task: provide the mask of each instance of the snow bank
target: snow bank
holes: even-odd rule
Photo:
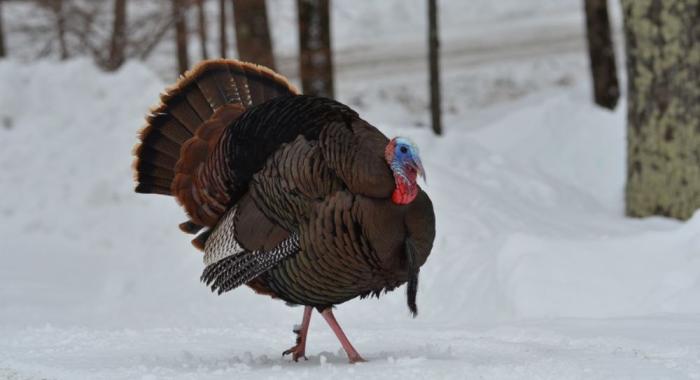
[[[438,232],[434,252],[422,272],[418,301],[422,323],[486,321],[560,317],[610,317],[664,313],[700,313],[699,215],[686,224],[661,219],[635,220],[623,218],[621,194],[624,176],[624,112],[609,113],[589,106],[587,89],[575,87],[562,91],[546,91],[491,108],[478,129],[450,127],[445,138],[436,138],[423,129],[401,128],[370,119],[389,134],[405,134],[419,142],[430,183],[425,187],[435,202]],[[115,74],[99,73],[90,62],[78,60],[59,65],[41,63],[25,65],[5,61],[0,63],[0,120],[1,214],[0,326],[28,326],[51,325],[114,327],[141,326],[225,326],[249,323],[288,323],[297,319],[299,311],[241,289],[217,298],[198,282],[202,259],[176,227],[185,216],[171,198],[133,194],[130,152],[143,116],[165,84],[142,65],[131,63]],[[379,300],[353,301],[339,308],[340,318],[357,325],[409,320],[403,288]],[[386,118],[393,121],[402,116],[398,111]]]
[[[218,301],[197,283],[202,259],[173,223],[183,220],[184,215],[172,199],[164,197],[145,197],[134,194],[131,167],[131,151],[144,116],[165,85],[151,72],[140,64],[129,64],[117,73],[109,75],[99,72],[91,62],[79,60],[60,65],[41,63],[25,66],[10,62],[0,62],[0,105],[0,117],[10,126],[1,129],[3,145],[0,164],[5,170],[0,182],[3,194],[0,209],[4,218],[0,248],[3,264],[0,269],[1,324],[33,324],[40,323],[118,325],[138,324],[141,320],[160,325],[171,320],[190,321],[207,317],[198,313],[198,300],[208,300],[211,308]]]

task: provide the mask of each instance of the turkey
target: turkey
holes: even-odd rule
[[[306,336],[313,308],[317,309],[335,333],[351,362],[363,361],[340,327],[332,312],[334,306],[357,297],[378,296],[407,283],[407,305],[413,315],[417,313],[416,298],[419,270],[431,252],[435,233],[435,219],[431,201],[417,183],[417,177],[425,174],[416,146],[406,138],[397,137],[390,140],[346,106],[331,99],[302,95],[283,77],[264,67],[235,60],[214,60],[200,63],[161,95],[161,104],[151,111],[134,150],[135,192],[171,195],[184,207],[189,219],[180,225],[180,229],[195,236],[192,244],[203,251],[205,268],[200,279],[219,295],[245,284],[258,293],[305,307],[301,328],[295,328],[296,344],[286,352],[296,361],[305,356]]]

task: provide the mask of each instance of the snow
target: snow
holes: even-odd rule
[[[530,20],[531,11],[516,1],[477,3],[490,12],[480,25],[478,16],[471,15],[473,31],[498,21],[505,31],[522,31],[517,47],[499,33],[458,38],[458,21],[448,21],[444,61],[446,136],[436,138],[427,130],[425,72],[419,51],[402,56],[397,46],[382,53],[377,43],[360,52],[365,38],[397,24],[410,47],[422,43],[412,11],[381,24],[365,24],[338,56],[338,96],[389,135],[406,135],[418,143],[428,177],[427,190],[434,202],[438,220],[435,250],[421,271],[417,319],[410,318],[402,288],[377,300],[357,300],[338,306],[336,315],[356,347],[369,362],[350,366],[336,339],[316,313],[312,318],[306,362],[294,363],[280,353],[294,343],[293,329],[303,311],[241,289],[217,298],[198,282],[203,259],[177,227],[185,215],[171,198],[133,194],[130,153],[145,113],[166,85],[158,68],[131,62],[114,74],[101,73],[86,59],[63,63],[0,61],[0,192],[0,379],[141,379],[352,378],[619,379],[700,378],[700,213],[686,223],[659,218],[633,219],[624,218],[625,103],[612,113],[592,106],[576,2],[541,1],[542,20]],[[348,23],[367,18],[363,9],[337,7]],[[350,26],[338,26],[341,36],[352,34]],[[547,23],[562,33],[545,32]],[[380,2],[387,10],[398,2]]]

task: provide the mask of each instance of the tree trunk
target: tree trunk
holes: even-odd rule
[[[0,58],[6,57],[7,53],[6,50],[5,40],[5,36],[3,22],[3,14],[2,10],[3,2],[5,0],[0,0]]]
[[[602,107],[612,110],[616,107],[620,94],[615,57],[615,53],[611,35],[610,23],[607,6],[607,0],[584,0],[586,17],[587,39],[594,92],[594,99],[595,103]]]
[[[308,95],[322,96],[329,98],[334,98],[333,65],[330,32],[330,9],[329,0],[297,0],[299,32],[300,60],[300,75],[302,82],[303,92]]]
[[[429,36],[428,40],[429,46],[430,95],[431,121],[432,128],[435,134],[442,135],[441,108],[440,75],[439,74],[439,44],[437,10],[436,0],[428,0],[429,16]]]
[[[266,5],[265,0],[232,0],[235,26],[238,55],[240,59],[262,65],[274,70],[275,66],[273,53],[267,18]]]
[[[183,0],[172,0],[173,19],[175,20],[175,27],[176,49],[178,68],[178,73],[183,74],[189,68],[188,45],[188,40],[186,20],[186,8]]]
[[[68,59],[69,55],[65,38],[65,23],[64,4],[63,0],[53,0],[51,3],[56,23],[57,36],[59,44],[59,56],[62,61]]]
[[[660,215],[683,219],[689,218],[700,205],[700,4],[697,0],[652,0],[648,1],[622,0],[625,33],[628,77],[628,98],[626,211],[629,216],[640,217],[652,215]]]
[[[116,70],[124,64],[125,60],[126,32],[126,0],[114,0],[114,14],[112,32],[110,44],[109,56],[106,68],[111,71]]]
[[[226,0],[219,0],[219,42],[220,58],[226,58],[227,54],[228,41],[227,40],[227,28],[226,5]]]
[[[207,38],[207,29],[206,16],[204,4],[204,0],[197,0],[196,6],[197,4],[198,24],[198,33],[200,41],[201,55],[204,60],[208,59]]]

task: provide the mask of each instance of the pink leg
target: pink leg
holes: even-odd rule
[[[366,361],[359,354],[352,345],[333,315],[331,308],[327,308],[321,312],[322,315],[339,340],[343,348],[346,352],[348,356],[350,363],[364,362]]]
[[[297,334],[296,345],[287,350],[283,352],[283,356],[292,353],[292,359],[296,362],[300,357],[304,357],[304,359],[308,360],[305,355],[305,350],[306,340],[310,322],[312,311],[312,307],[306,306],[304,310],[302,325],[297,329],[295,328],[294,332]]]

